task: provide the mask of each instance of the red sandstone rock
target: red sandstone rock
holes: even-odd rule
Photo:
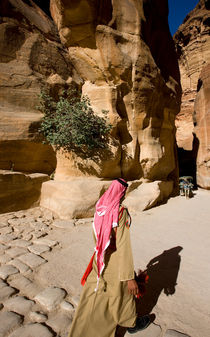
[[[66,53],[59,43],[59,39],[56,28],[52,20],[38,7],[31,1],[26,3],[20,0],[3,0],[0,4],[0,9],[2,17],[0,25],[0,116],[1,120],[0,127],[0,169],[8,169],[12,164],[16,170],[27,172],[41,172],[50,174],[54,171],[56,164],[55,154],[52,148],[46,145],[41,144],[41,140],[37,140],[37,131],[42,114],[35,109],[38,104],[38,95],[40,91],[48,85],[54,91],[59,90],[60,86],[60,79],[63,79],[63,88],[72,73],[72,68]],[[46,81],[54,75],[54,81]]]
[[[188,175],[195,175],[191,169],[192,165],[196,165],[196,159],[197,153],[197,181],[198,185],[205,188],[209,188],[209,174],[208,161],[209,155],[208,144],[209,140],[208,133],[210,123],[207,110],[209,95],[208,90],[209,82],[208,78],[209,72],[207,65],[210,61],[210,38],[209,34],[210,16],[210,8],[209,1],[200,0],[194,10],[190,12],[174,36],[174,39],[177,51],[181,77],[182,91],[183,89],[181,110],[176,119],[177,135],[176,133],[178,147],[182,150],[183,156],[180,160],[180,172],[184,172]],[[195,129],[193,123],[197,124]],[[193,136],[195,132],[197,139]],[[201,73],[202,78],[198,79]],[[195,147],[195,140],[197,144]]]
[[[181,82],[183,94],[182,95],[182,101],[181,110],[176,119],[177,135],[177,142],[179,147],[185,150],[192,150],[193,144],[193,130],[194,132],[193,121],[194,105],[197,92],[197,86],[200,73],[202,69],[210,60],[210,43],[209,30],[210,14],[208,1],[200,0],[197,6],[189,13],[180,27],[174,36],[174,39],[177,51],[181,77]]]
[[[196,126],[195,127],[195,132],[199,142],[198,154],[197,159],[197,181],[198,185],[204,188],[210,189],[210,64],[209,64],[203,68],[199,80],[198,92],[197,94],[195,104],[195,118],[194,116]]]
[[[103,109],[109,110],[109,117],[113,127],[112,136],[118,141],[111,150],[110,156],[92,164],[93,170],[90,170],[91,163],[83,161],[83,173],[95,175],[105,178],[112,178],[121,175],[128,179],[139,179],[143,177],[153,180],[167,180],[169,176],[175,176],[176,169],[175,150],[175,130],[174,121],[179,109],[180,98],[179,71],[172,38],[169,31],[167,18],[168,14],[167,1],[140,1],[116,0],[96,1],[84,0],[77,2],[69,2],[61,0],[51,0],[51,14],[57,26],[62,43],[68,48],[71,61],[80,76],[85,82],[82,88],[83,93],[89,96],[94,110],[98,113]],[[80,159],[74,158],[74,167],[80,166]],[[81,171],[73,174],[82,175]],[[59,169],[56,173],[61,176]],[[62,174],[67,175],[62,169]],[[68,166],[72,167],[71,161]]]

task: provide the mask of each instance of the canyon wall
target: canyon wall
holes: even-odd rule
[[[209,167],[210,153],[209,146],[210,142],[209,125],[209,112],[207,103],[210,98],[209,93],[206,87],[208,87],[208,77],[209,73],[208,66],[210,62],[210,38],[209,34],[210,30],[210,0],[200,0],[194,10],[189,13],[180,27],[174,36],[180,70],[182,90],[183,91],[181,109],[176,119],[177,135],[177,143],[182,156],[180,164],[181,168],[181,172],[188,175],[192,173],[191,167],[195,165],[194,173],[197,177],[197,184],[202,187],[206,188],[210,188],[209,180],[210,174]]]
[[[69,159],[60,158],[61,166],[57,169],[56,178],[67,177],[71,175],[81,175],[81,165],[85,174],[91,174],[110,179],[119,176],[132,180],[144,178],[150,181],[175,179],[177,169],[175,154],[175,130],[174,123],[176,115],[179,111],[180,97],[179,70],[173,42],[168,27],[168,8],[167,1],[121,1],[115,0],[97,1],[83,0],[79,1],[51,0],[51,14],[58,28],[59,34],[62,42],[68,50],[71,62],[83,80],[82,93],[88,95],[95,112],[100,113],[101,109],[109,110],[109,120],[113,126],[112,133],[112,140],[109,153],[105,154],[95,161],[91,160],[80,163],[79,159],[71,154]]]
[[[69,1],[52,0],[49,5],[53,21],[34,1],[10,0],[2,0],[0,6],[1,15],[0,30],[0,97],[1,101],[0,110],[1,117],[0,132],[0,165],[2,182],[11,175],[11,182],[20,177],[13,172],[21,172],[24,176],[20,181],[28,181],[27,175],[37,173],[45,175],[47,180],[55,170],[55,180],[43,184],[41,202],[43,206],[57,210],[65,193],[63,189],[69,181],[68,191],[73,191],[72,186],[78,183],[79,189],[78,196],[79,203],[86,194],[82,181],[90,176],[90,182],[95,186],[94,178],[97,183],[99,196],[104,189],[104,184],[99,183],[100,179],[110,180],[120,176],[128,180],[137,181],[133,186],[137,186],[141,197],[143,190],[148,196],[148,204],[154,205],[154,199],[159,203],[170,195],[177,185],[178,170],[177,165],[175,137],[175,118],[179,111],[181,94],[179,68],[173,40],[170,34],[168,24],[168,0],[141,1],[115,0],[98,1],[94,0]],[[89,158],[83,158],[77,153],[55,152],[51,146],[44,144],[37,131],[42,115],[36,108],[38,101],[37,95],[47,87],[55,98],[61,90],[69,88],[73,83],[81,88],[83,94],[89,96],[94,111],[100,115],[102,109],[108,110],[108,118],[113,126],[108,145],[106,150],[98,151],[96,155]],[[8,200],[18,192],[20,185],[12,183]],[[65,205],[67,211],[72,202],[71,197]],[[93,209],[93,205],[86,202],[87,214],[89,209]],[[74,212],[67,212],[66,216],[73,216]],[[49,14],[45,3],[42,7]],[[16,186],[16,192],[12,190],[12,185]],[[59,213],[63,213],[62,206]],[[154,192],[152,188],[154,182]]]
[[[56,27],[53,22],[32,1],[24,2],[20,0],[1,0],[0,5],[0,12],[1,16],[0,23],[0,191],[1,206],[0,212],[5,212],[27,208],[34,205],[39,201],[42,182],[48,180],[51,173],[56,169],[56,156],[51,146],[43,144],[37,132],[42,115],[36,108],[38,104],[38,93],[47,86],[53,87],[65,84],[72,72],[72,68],[66,53],[59,42],[59,38]]]

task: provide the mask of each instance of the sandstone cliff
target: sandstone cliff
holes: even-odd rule
[[[56,156],[51,146],[43,145],[41,141],[37,139],[37,129],[42,116],[36,109],[39,94],[41,89],[48,85],[52,87],[64,86],[72,72],[72,67],[62,46],[59,42],[56,26],[33,1],[24,2],[20,0],[2,0],[0,4],[0,104],[0,170],[3,170],[0,174],[1,204],[6,206],[0,211],[10,211],[28,207],[38,200],[40,194],[41,182],[48,180],[48,174],[52,173],[56,166]],[[38,179],[34,173],[41,173],[46,175],[41,175],[42,179]],[[14,174],[15,171],[23,173]],[[10,174],[4,170],[9,170]]]
[[[175,138],[175,116],[179,112],[181,91],[179,69],[173,41],[169,31],[168,22],[168,5],[167,0],[142,1],[126,0],[108,0],[104,1],[88,0],[75,1],[51,0],[50,5],[51,14],[58,28],[61,41],[68,50],[71,62],[82,80],[82,93],[88,95],[95,112],[100,114],[101,109],[109,110],[109,119],[113,126],[109,146],[109,150],[101,152],[97,156],[85,160],[72,153],[66,154],[58,153],[55,181],[43,184],[41,205],[53,209],[61,217],[76,217],[81,216],[81,206],[83,215],[90,216],[94,205],[88,195],[81,176],[94,176],[100,178],[112,179],[120,175],[128,180],[136,180],[131,186],[129,197],[125,200],[130,210],[141,210],[149,208],[166,199],[172,192],[176,184],[178,175]],[[86,184],[96,190],[100,187],[100,183],[86,178]]]
[[[97,162],[83,162],[83,172],[87,171],[100,177],[112,179],[117,176],[122,176],[130,180],[139,179],[143,177],[152,181],[159,179],[166,180],[176,171],[176,163],[174,150],[175,144],[175,132],[174,123],[175,117],[179,110],[180,97],[179,72],[173,41],[170,35],[168,25],[168,10],[167,1],[120,1],[116,0],[96,1],[84,0],[77,2],[71,2],[60,0],[51,0],[51,14],[57,26],[62,43],[68,48],[70,59],[75,68],[83,80],[82,92],[89,96],[94,110],[99,113],[101,109],[109,109],[109,117],[113,127],[112,135],[117,141],[112,146],[110,155]],[[76,166],[77,158],[74,158],[67,170],[57,171],[57,177],[80,174]],[[62,167],[66,166],[62,161]]]
[[[199,141],[199,149],[197,159],[197,181],[198,185],[204,188],[210,189],[210,63],[203,67],[201,74],[199,78],[198,87],[198,91],[195,102],[195,127],[194,131]]]
[[[60,192],[49,193],[48,182],[43,189],[42,201],[46,207],[57,209],[62,198],[66,184],[59,185],[60,181],[74,180],[78,177],[78,186],[82,186],[81,180],[84,176],[111,179],[121,176],[129,180],[137,180],[136,186],[141,196],[143,190],[148,196],[148,205],[154,205],[154,200],[160,202],[171,194],[177,179],[177,165],[175,139],[175,117],[179,111],[181,91],[178,64],[173,41],[168,28],[168,9],[167,0],[142,1],[114,0],[99,1],[93,0],[70,1],[52,0],[50,4],[50,11],[56,25],[51,20],[37,5],[41,1],[3,0],[0,5],[1,16],[0,35],[1,42],[0,57],[0,71],[1,76],[0,93],[1,102],[0,111],[1,115],[0,138],[0,169],[23,172],[27,174],[36,172],[50,174],[56,169],[54,185],[51,190]],[[41,116],[35,108],[38,94],[42,88],[49,87],[53,95],[57,95],[60,89],[66,88],[73,82],[78,83],[82,89],[83,94],[87,94],[96,113],[100,114],[101,109],[109,110],[109,118],[113,128],[108,150],[99,153],[94,158],[84,159],[73,153],[55,153],[50,146],[43,145],[37,135],[37,129]],[[144,182],[154,184],[155,198],[153,198],[152,185],[145,189]],[[80,191],[80,201],[85,191]],[[41,3],[42,8],[46,11],[45,5]],[[92,204],[85,207],[92,209]]]
[[[197,150],[198,152],[197,171],[198,183],[200,187],[210,188],[209,180],[200,179],[201,171],[206,170],[205,174],[206,178],[210,176],[209,168],[207,168],[210,157],[207,142],[209,145],[209,121],[207,108],[202,105],[210,99],[206,90],[205,93],[205,98],[199,93],[201,80],[198,80],[200,76],[205,78],[205,87],[207,84],[207,79],[208,69],[207,65],[210,61],[210,39],[209,35],[210,29],[210,1],[200,0],[194,10],[189,13],[180,27],[174,36],[174,39],[177,51],[181,77],[181,83],[183,92],[182,99],[181,110],[176,119],[177,133],[177,141],[178,145],[182,150],[183,156],[181,159],[181,172],[188,175],[192,173],[190,166],[194,165],[194,159],[196,162]],[[201,127],[203,129],[199,131],[200,119],[200,112],[195,114],[197,110],[202,111],[202,118],[204,122]],[[199,96],[195,109],[195,100],[198,94]],[[205,150],[204,148],[204,142],[206,145]],[[193,128],[196,123],[196,129]],[[207,71],[206,75],[203,74]]]

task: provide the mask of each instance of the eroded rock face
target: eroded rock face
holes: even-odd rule
[[[179,110],[180,97],[179,74],[178,65],[172,39],[169,32],[167,17],[168,13],[167,1],[141,1],[115,0],[97,1],[83,0],[79,1],[51,0],[51,14],[57,26],[62,43],[68,48],[70,60],[84,82],[81,92],[88,95],[95,111],[99,114],[102,108],[109,110],[109,118],[113,126],[112,136],[115,140],[109,158],[101,158],[93,164],[94,170],[89,169],[90,165],[83,161],[83,171],[78,169],[79,174],[90,174],[105,178],[113,178],[120,175],[130,180],[138,179],[142,177],[152,180],[161,180],[174,179],[176,170],[175,151],[175,129],[174,125],[175,117]],[[74,166],[79,167],[80,160],[74,159]],[[57,170],[58,176],[67,175],[62,169],[62,173]]]
[[[158,181],[175,182],[177,177],[177,170],[175,140],[175,117],[179,110],[180,98],[179,70],[173,42],[168,27],[168,6],[166,0],[143,1],[127,0],[108,0],[104,1],[90,0],[73,1],[61,0],[52,0],[50,6],[51,14],[57,26],[62,44],[60,44],[55,26],[49,18],[33,1],[11,0],[3,0],[0,5],[0,9],[3,16],[0,26],[1,47],[0,52],[0,97],[1,101],[0,112],[1,116],[0,139],[0,168],[13,171],[52,173],[56,169],[55,179],[61,182],[76,177],[93,176],[99,178],[112,179],[120,175],[128,180],[139,180],[144,177],[149,182]],[[100,114],[102,109],[109,110],[109,119],[113,127],[107,150],[99,151],[93,158],[85,158],[73,153],[66,154],[58,153],[56,158],[53,149],[46,145],[42,145],[37,135],[37,129],[42,115],[34,108],[37,104],[37,95],[42,88],[49,87],[54,97],[73,82],[78,83],[82,89],[82,93],[88,95],[95,112]],[[76,216],[87,216],[90,206],[88,201],[84,205],[85,211]],[[172,189],[170,187],[166,196],[170,195]],[[50,204],[53,199],[52,192]],[[50,198],[47,193],[46,200]]]
[[[49,176],[45,174],[38,173],[26,174],[19,172],[10,171],[6,170],[0,170],[0,213],[4,213],[32,207],[37,206],[39,202],[40,195],[42,183],[49,180]]]
[[[181,148],[185,158],[189,157],[185,164],[181,158],[181,165],[186,166],[186,168],[181,168],[187,175],[191,174],[190,167],[196,159],[197,153],[198,152],[197,170],[199,171],[200,163],[200,147],[195,146],[195,142],[202,143],[204,137],[201,133],[194,130],[194,123],[196,123],[196,117],[194,116],[195,106],[195,102],[197,95],[203,95],[198,93],[199,87],[199,77],[202,70],[210,61],[210,39],[209,35],[210,15],[210,1],[200,0],[194,10],[189,13],[183,23],[179,28],[174,37],[178,58],[180,70],[182,90],[183,89],[181,109],[176,119],[177,135],[176,133],[178,147]],[[200,187],[205,187],[207,184],[203,184],[198,178]],[[209,156],[203,153],[204,149],[202,149],[202,157]],[[197,139],[193,133],[196,133]],[[187,165],[189,169],[187,173]],[[199,98],[200,103],[201,98]]]
[[[199,80],[198,92],[197,94],[195,104],[195,132],[197,137],[199,141],[199,146],[197,160],[197,181],[198,185],[205,188],[210,189],[210,64],[209,64],[203,68]]]
[[[194,126],[193,125],[193,120],[194,104],[197,93],[198,80],[202,69],[209,61],[210,57],[210,48],[209,27],[210,13],[207,5],[207,1],[201,0],[194,10],[190,12],[174,36],[174,39],[177,51],[181,77],[181,82],[183,94],[182,97],[182,103],[180,112],[177,117],[176,121],[177,131],[177,142],[179,147],[183,147],[186,150],[192,150],[193,135],[192,134]]]
[[[72,68],[66,53],[59,42],[56,26],[54,24],[41,9],[32,2],[25,2],[21,0],[12,0],[6,1],[2,0],[0,6],[1,15],[0,32],[0,113],[1,118],[0,131],[0,169],[8,169],[8,166],[13,165],[15,170],[26,172],[41,172],[50,174],[55,170],[56,162],[55,154],[52,148],[46,145],[42,145],[40,139],[37,139],[37,131],[42,115],[36,109],[38,102],[38,95],[43,88],[50,87],[52,91],[57,91],[66,86],[66,82],[71,78]]]

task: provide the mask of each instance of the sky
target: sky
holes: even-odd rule
[[[172,36],[173,36],[176,31],[177,31],[178,27],[182,24],[184,19],[189,12],[193,9],[194,9],[197,4],[198,4],[199,0],[168,0],[169,6],[169,16],[168,21],[169,19],[169,25]]]

